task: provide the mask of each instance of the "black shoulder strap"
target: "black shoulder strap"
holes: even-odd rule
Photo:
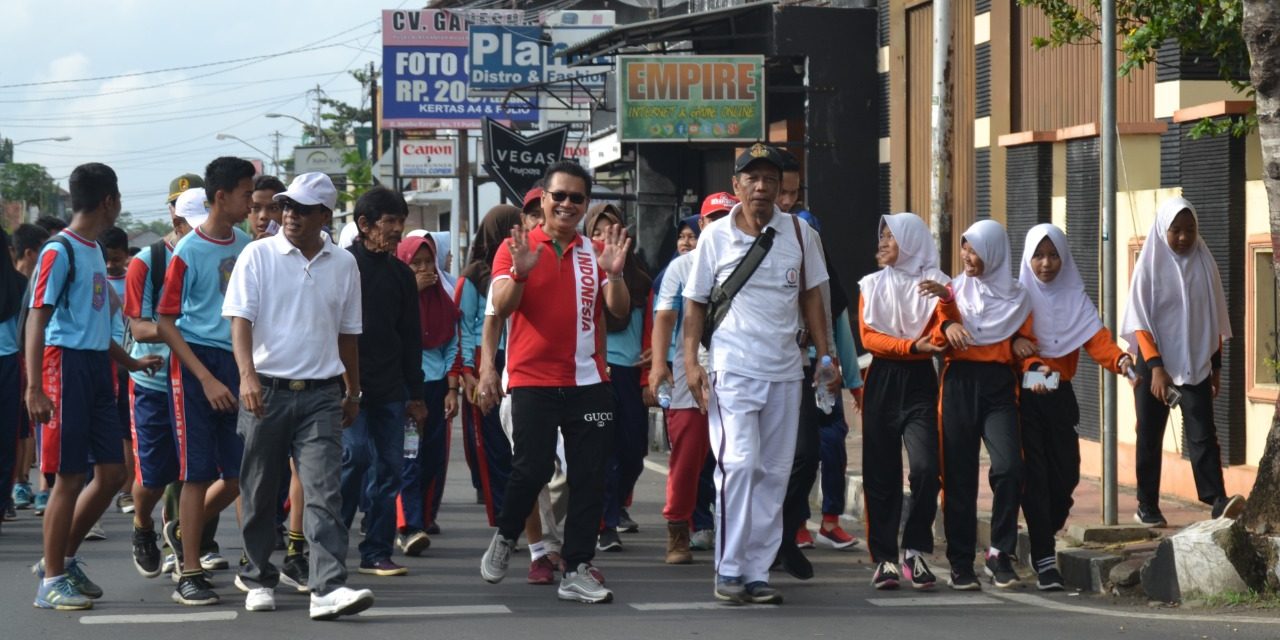
[[[162,239],[150,245],[150,266],[149,270],[152,306],[153,316],[157,315],[154,310],[158,307],[159,299],[165,278],[167,266],[165,241]]]
[[[752,276],[773,246],[773,241],[775,233],[773,227],[767,227],[755,240],[742,260],[721,286],[723,297],[731,300]]]
[[[772,227],[766,227],[756,239],[730,275],[723,284],[713,286],[708,302],[706,317],[701,338],[702,346],[709,348],[712,334],[727,315],[733,299],[754,273],[772,248],[775,232]]]
[[[64,235],[57,234],[45,241],[37,255],[43,254],[45,248],[52,243],[62,244],[67,254],[68,260],[68,272],[66,280],[54,306],[65,305],[70,287],[76,275],[75,258],[72,245]],[[18,341],[20,351],[25,349],[25,326],[32,300],[35,294],[38,271],[33,269],[32,275],[28,280],[26,290],[23,295],[23,302],[18,315]]]

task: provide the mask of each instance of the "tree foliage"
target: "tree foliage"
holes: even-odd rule
[[[38,205],[42,211],[50,209],[58,194],[58,187],[42,165],[31,163],[0,163],[0,200],[11,201],[20,201]]]
[[[1250,58],[1242,33],[1243,7],[1242,0],[1115,0],[1117,28],[1123,61],[1117,72],[1122,76],[1151,64],[1158,64],[1157,53],[1165,42],[1174,41],[1184,54],[1215,63],[1220,78],[1248,97],[1252,97],[1253,90],[1248,81]],[[1034,7],[1043,12],[1049,21],[1050,36],[1033,38],[1035,49],[1082,44],[1100,45],[1101,0],[1017,0],[1020,6]],[[1243,135],[1256,128],[1256,118],[1224,119],[1219,122],[1203,121],[1194,128],[1190,135],[1228,133]]]
[[[345,203],[355,200],[372,186],[372,164],[370,159],[357,148],[348,145],[347,140],[360,125],[372,128],[374,121],[373,109],[370,104],[351,105],[342,101],[320,96],[319,101],[324,110],[319,117],[326,125],[322,130],[312,133],[312,137],[335,147],[341,155],[347,176],[347,183],[352,189],[338,193],[340,201]],[[376,81],[376,74],[367,69],[350,70],[350,75],[366,89],[362,94],[367,96],[370,83]],[[315,127],[307,127],[310,132]]]

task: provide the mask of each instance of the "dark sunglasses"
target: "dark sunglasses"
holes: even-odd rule
[[[587,199],[587,195],[580,193],[573,193],[561,191],[549,191],[545,193],[550,196],[555,203],[563,202],[566,198],[572,203],[578,205],[583,204]]]
[[[304,205],[291,200],[283,200],[282,209],[290,211],[303,216],[308,216],[314,213],[320,212],[325,209],[320,205]]]

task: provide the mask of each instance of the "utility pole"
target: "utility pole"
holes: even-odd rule
[[[944,269],[952,269],[951,230],[954,200],[952,186],[953,140],[952,61],[952,37],[951,0],[934,0],[932,7],[933,15],[933,57],[931,111],[931,164],[932,168],[931,183],[930,224],[932,234],[940,253],[940,263]]]
[[[457,188],[455,193],[459,203],[459,210],[450,216],[451,249],[454,260],[450,266],[451,273],[456,274],[460,273],[460,267],[463,258],[460,254],[460,244],[462,229],[462,220],[470,220],[471,198],[470,184],[469,131],[465,128],[458,130],[458,151]]]
[[[280,140],[283,134],[277,130],[269,134],[273,139],[273,151],[272,160],[274,171],[277,178],[281,177],[281,169],[279,157]]]
[[[378,116],[379,112],[379,93],[378,82],[374,62],[369,62],[369,90],[372,137],[372,148],[370,156],[371,163],[376,165],[381,155],[381,130],[378,124],[380,120]]]
[[[1104,323],[1113,335],[1117,335],[1116,188],[1116,152],[1118,140],[1116,118],[1116,31],[1115,0],[1102,0],[1101,49],[1101,172],[1102,232],[1102,290]],[[1104,371],[1103,420],[1103,525],[1118,525],[1117,456],[1117,380],[1115,375]]]

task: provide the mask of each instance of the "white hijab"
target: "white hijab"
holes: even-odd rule
[[[1076,351],[1103,328],[1096,306],[1085,292],[1084,284],[1069,248],[1066,234],[1053,224],[1038,224],[1027,233],[1020,270],[1019,282],[1026,291],[1031,302],[1034,327],[1041,356],[1056,358]],[[1061,268],[1052,282],[1044,283],[1035,274],[1031,265],[1031,260],[1039,244],[1046,238],[1052,243],[1061,259]]]
[[[1179,257],[1168,244],[1165,234],[1179,213],[1187,209],[1198,220],[1193,204],[1178,196],[1162,203],[1135,264],[1128,303],[1121,327],[1121,336],[1132,346],[1137,347],[1136,332],[1141,329],[1150,332],[1159,348],[1165,369],[1176,384],[1195,384],[1205,379],[1211,371],[1211,357],[1219,348],[1218,337],[1231,338],[1229,314],[1217,264],[1199,234],[1189,255]]]
[[[963,238],[984,262],[983,274],[974,278],[960,273],[952,282],[952,287],[965,327],[971,335],[975,345],[995,344],[1007,339],[1019,329],[1031,312],[1031,304],[1023,287],[1012,277],[1008,263],[1010,250],[1006,231],[1000,223],[992,220],[980,220],[965,231]]]
[[[935,297],[919,295],[917,287],[922,280],[932,280],[944,285],[950,282],[950,278],[939,269],[939,257],[929,229],[921,218],[912,212],[881,216],[880,230],[887,226],[898,244],[899,252],[896,262],[866,276],[860,280],[860,293],[863,303],[863,321],[874,330],[897,338],[914,340],[920,336],[933,314],[938,302]]]

